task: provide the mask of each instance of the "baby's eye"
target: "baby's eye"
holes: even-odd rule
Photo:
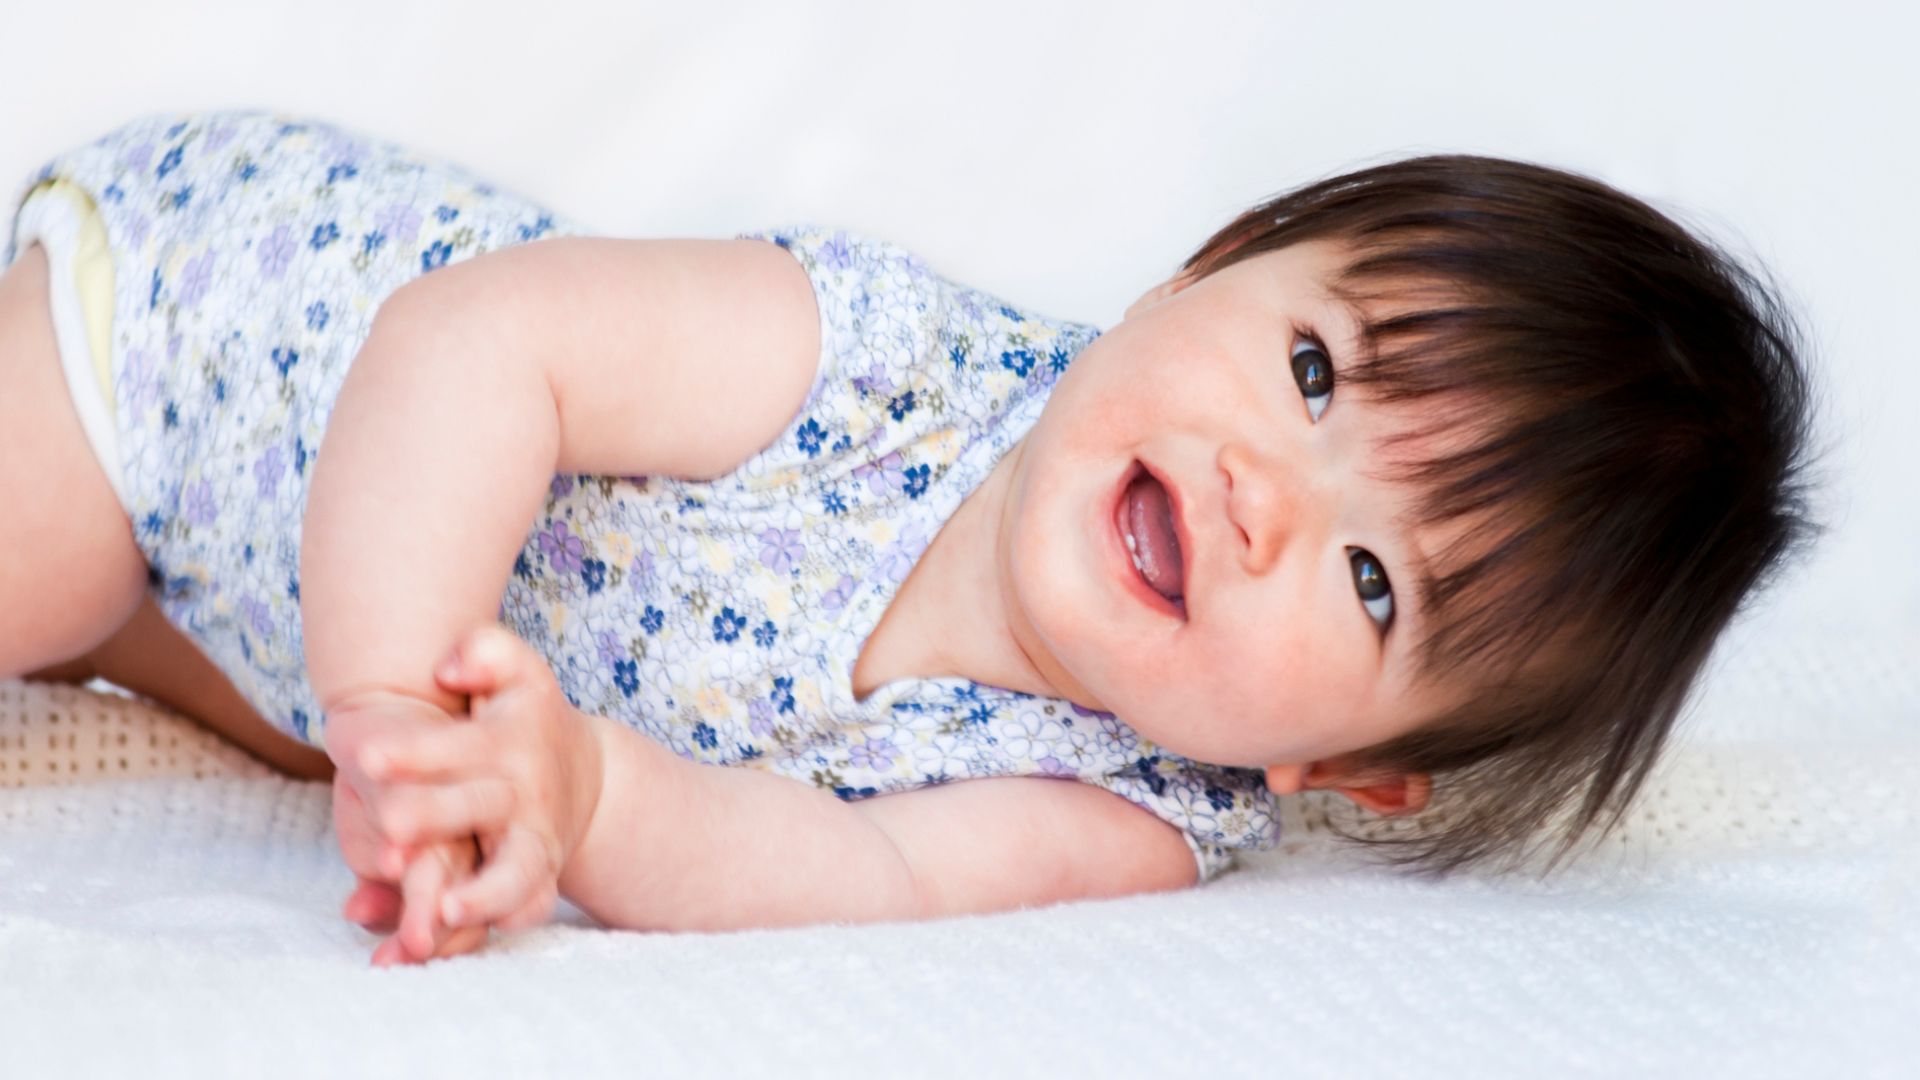
[[[1349,548],[1350,564],[1356,589],[1367,612],[1383,629],[1391,623],[1394,611],[1390,584],[1385,569],[1375,557],[1364,549]]]
[[[1318,344],[1308,339],[1301,339],[1294,347],[1291,360],[1293,374],[1306,402],[1311,419],[1316,423],[1330,402],[1334,381],[1334,370],[1330,359]]]

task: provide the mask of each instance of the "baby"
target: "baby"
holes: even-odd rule
[[[105,659],[171,648],[233,700],[199,719],[283,762],[332,760],[338,841],[359,882],[346,914],[385,934],[376,964],[454,955],[548,918],[561,894],[610,927],[701,929],[920,918],[1188,886],[1279,840],[1274,795],[1328,788],[1381,815],[1414,814],[1395,861],[1438,876],[1558,837],[1554,860],[1612,830],[1656,759],[1713,642],[1741,604],[1810,534],[1803,481],[1810,400],[1794,321],[1746,269],[1644,204],[1588,178],[1527,163],[1458,155],[1401,160],[1311,184],[1248,210],[1105,330],[1048,318],[944,278],[906,249],[841,230],[800,226],[714,241],[606,239],[452,165],[324,124],[252,111],[144,118],[55,159],[19,187],[0,291],[1,677],[81,669],[133,684]]]

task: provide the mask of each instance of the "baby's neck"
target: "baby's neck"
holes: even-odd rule
[[[919,558],[863,646],[851,677],[855,699],[864,700],[879,687],[901,679],[960,677],[984,684],[1047,696],[1056,696],[1012,634],[1004,583],[1003,534],[1009,490],[1027,443],[1024,439],[1001,458],[987,478],[966,497]]]

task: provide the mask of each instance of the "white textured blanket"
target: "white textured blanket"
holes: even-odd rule
[[[487,952],[414,969],[369,969],[375,938],[336,914],[352,882],[333,849],[326,785],[278,780],[165,713],[140,703],[73,688],[0,683],[0,746],[18,782],[20,761],[69,758],[116,770],[99,747],[136,748],[126,767],[156,776],[0,790],[0,1041],[8,1076],[274,1074],[897,1075],[1543,1075],[1906,1075],[1920,1049],[1920,745],[1903,733],[1920,700],[1910,672],[1853,658],[1879,675],[1845,682],[1850,714],[1820,737],[1786,721],[1840,686],[1749,657],[1721,680],[1712,740],[1684,742],[1660,771],[1618,840],[1551,882],[1473,876],[1427,885],[1369,866],[1334,843],[1323,823],[1344,801],[1287,799],[1283,848],[1201,890],[927,923],[674,936],[602,931],[568,905],[557,924],[497,939]]]

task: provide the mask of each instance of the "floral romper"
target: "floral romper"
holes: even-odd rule
[[[627,724],[694,762],[775,771],[852,800],[966,778],[1019,775],[1073,779],[1108,789],[1181,829],[1205,881],[1231,865],[1233,848],[1271,848],[1278,841],[1278,816],[1260,771],[1191,762],[1143,738],[1112,714],[954,677],[894,680],[856,701],[850,679],[860,648],[939,527],[1036,421],[1058,376],[1099,330],[1040,316],[947,280],[899,246],[837,229],[802,226],[741,234],[781,245],[810,275],[822,322],[820,366],[803,407],[771,445],[716,481],[559,474],[511,572],[499,619],[545,656],[573,705]],[[448,163],[315,121],[251,111],[147,117],[54,159],[15,190],[14,209],[46,180],[67,180],[91,198],[111,252],[110,437],[94,440],[130,516],[158,606],[274,725],[321,746],[325,727],[303,667],[298,550],[306,492],[334,398],[383,298],[409,279],[500,246],[591,231]]]

